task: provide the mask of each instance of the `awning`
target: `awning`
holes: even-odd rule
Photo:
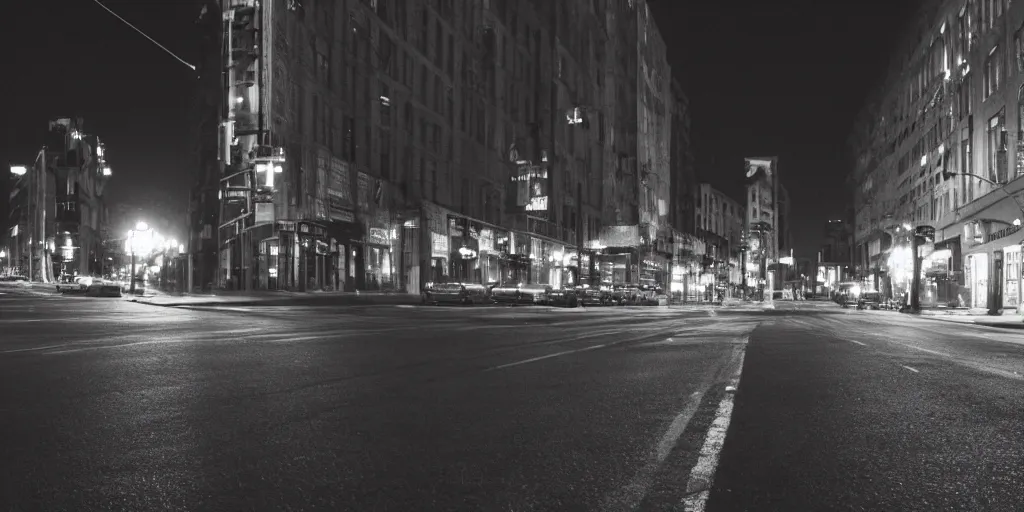
[[[934,243],[934,249],[935,251],[947,249],[952,250],[956,247],[959,247],[961,244],[961,239],[959,235],[939,242]]]

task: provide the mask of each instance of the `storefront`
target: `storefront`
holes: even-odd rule
[[[1001,225],[1001,223],[980,221],[966,224],[964,229],[969,246],[965,247],[964,276],[967,295],[965,302],[974,309],[1013,311],[1020,309],[1021,303],[1021,244],[1024,239],[1024,233],[1018,225]]]

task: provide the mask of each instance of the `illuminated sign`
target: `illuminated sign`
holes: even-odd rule
[[[532,197],[529,203],[525,206],[527,211],[548,211],[548,196],[541,196],[539,197]]]

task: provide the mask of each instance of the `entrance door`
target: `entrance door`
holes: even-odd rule
[[[970,302],[972,308],[987,308],[988,302],[988,280],[989,276],[988,267],[988,254],[975,254],[968,256],[971,275],[968,285],[971,295]]]
[[[997,311],[1003,308],[1003,297],[1004,275],[1003,269],[1004,265],[1003,255],[1003,251],[997,251],[993,254],[994,272],[992,286],[993,290],[992,297],[993,304],[990,310]]]

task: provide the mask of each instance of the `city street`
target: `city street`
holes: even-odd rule
[[[375,306],[285,306],[281,305],[166,307],[115,299],[66,297],[0,288],[0,474],[0,510],[493,510],[497,511],[740,510],[1015,510],[1024,499],[1024,332],[881,312],[861,312],[821,302],[777,303],[777,307],[603,308]]]

